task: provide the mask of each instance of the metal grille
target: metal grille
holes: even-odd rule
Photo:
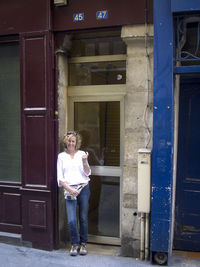
[[[200,63],[200,16],[198,13],[197,15],[187,16],[178,16],[174,18],[175,28],[175,45],[176,43],[175,52],[176,66],[185,65],[199,65]]]

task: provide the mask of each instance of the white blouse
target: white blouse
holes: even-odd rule
[[[61,186],[59,181],[63,181],[69,185],[76,185],[82,183],[88,183],[90,180],[89,176],[91,172],[87,175],[84,171],[82,159],[82,157],[85,153],[84,151],[78,150],[75,154],[73,158],[68,154],[69,153],[63,152],[59,153],[57,161],[57,178],[58,186]]]

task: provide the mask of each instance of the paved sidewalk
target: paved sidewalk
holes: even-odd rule
[[[0,243],[0,267],[50,267],[85,267],[136,267],[152,266],[150,262],[142,261],[135,259],[127,257],[114,256],[108,255],[103,255],[90,253],[86,256],[79,256],[73,257],[69,256],[69,251],[62,249],[50,252],[41,250],[24,247],[20,246],[16,246],[2,243]],[[188,258],[187,254],[183,254],[175,253],[171,259],[169,266],[194,267],[200,266],[200,258]]]
[[[139,266],[143,267],[144,266],[150,266],[150,263],[141,262],[131,258],[115,256],[94,254],[89,254],[85,256],[79,256],[73,257],[69,255],[69,251],[63,249],[59,250],[51,251],[51,252],[35,249],[5,244],[0,243],[0,266],[3,267],[47,267],[61,267],[65,266],[70,267],[114,267],[121,266],[119,267]]]

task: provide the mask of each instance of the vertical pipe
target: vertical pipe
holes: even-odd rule
[[[145,220],[144,213],[141,213],[141,235],[140,250],[140,259],[143,260],[144,260],[144,254],[145,242],[144,238],[145,240]]]
[[[145,260],[148,260],[149,256],[149,215],[150,214],[146,213],[145,220]]]

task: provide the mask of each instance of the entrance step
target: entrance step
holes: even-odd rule
[[[89,253],[94,254],[108,255],[115,256],[120,256],[121,247],[120,246],[116,246],[108,245],[98,244],[88,243],[87,245],[88,251]],[[67,250],[69,250],[71,246],[68,242],[67,246]]]
[[[115,256],[120,256],[120,252],[121,248],[120,246],[102,245],[101,243],[101,245],[93,244],[88,244],[87,247],[88,247],[88,251],[91,253],[96,254],[108,255]]]
[[[185,251],[181,251],[173,250],[173,255],[181,257],[190,258],[200,258],[200,252]]]

